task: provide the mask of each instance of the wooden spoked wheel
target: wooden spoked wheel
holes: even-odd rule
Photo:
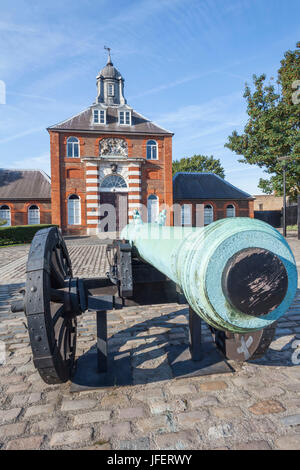
[[[60,232],[56,227],[52,227],[38,231],[32,242],[28,256],[25,301],[25,310],[27,319],[34,364],[45,383],[52,384],[62,383],[69,380],[73,374],[76,346],[76,332],[77,328],[76,311],[72,311],[72,306],[70,302],[70,292],[77,280],[72,278],[71,264],[66,245]]]

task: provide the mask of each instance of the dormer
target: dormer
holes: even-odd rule
[[[132,124],[132,109],[130,106],[126,105],[118,107],[118,124],[121,126],[131,126]]]
[[[94,106],[92,109],[92,124],[95,125],[106,125],[107,123],[107,107],[103,105],[99,104],[101,105]]]

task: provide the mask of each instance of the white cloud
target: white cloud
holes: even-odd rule
[[[14,134],[4,138],[0,139],[0,144],[2,144],[7,143],[26,136],[33,134],[37,132],[43,131],[46,129],[43,127],[37,127],[35,128],[27,129],[27,130]]]
[[[37,169],[45,171],[49,176],[50,174],[50,152],[46,152],[36,157],[28,157],[21,160],[17,160],[12,163],[13,164],[6,165],[7,168],[26,169]]]

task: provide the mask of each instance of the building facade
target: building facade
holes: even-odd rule
[[[97,77],[97,97],[95,103],[77,115],[49,128],[51,156],[51,183],[52,223],[59,225],[65,234],[91,235],[109,231],[118,231],[132,218],[133,210],[143,207],[142,216],[144,220],[154,221],[164,205],[171,206],[173,201],[172,184],[172,133],[160,127],[137,112],[127,104],[124,94],[124,79],[113,64],[109,53],[107,63]],[[115,211],[109,211],[112,206]]]
[[[42,170],[20,170],[0,169],[0,219],[6,222],[4,226],[47,224],[51,224],[51,187],[50,178]]]
[[[199,173],[177,172],[173,178],[173,191],[174,209],[176,203],[182,207],[180,211],[174,210],[176,220],[174,220],[174,225],[189,225],[193,226],[202,225],[207,225],[214,221],[224,218],[231,217],[254,217],[254,198],[247,193],[232,185],[217,175],[212,173]],[[200,205],[204,205],[204,221],[198,210]]]

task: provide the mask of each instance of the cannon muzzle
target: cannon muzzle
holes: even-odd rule
[[[248,248],[237,253],[231,258],[228,261],[223,272],[222,281],[222,285],[223,291],[227,299],[234,308],[246,314],[254,316],[262,316],[268,314],[281,304],[286,294],[288,286],[288,276],[285,267],[280,258],[268,250],[257,248]]]
[[[163,273],[181,287],[191,308],[214,328],[235,333],[247,333],[265,328],[277,320],[287,311],[295,296],[297,285],[297,270],[292,252],[288,244],[278,231],[269,225],[256,219],[244,218],[233,218],[219,220],[205,227],[168,227],[157,224],[144,224],[136,211],[134,221],[123,229],[121,236],[126,239],[136,248],[140,257]]]

